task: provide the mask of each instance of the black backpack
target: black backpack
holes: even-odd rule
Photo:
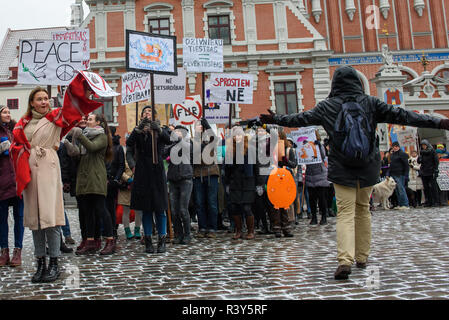
[[[340,155],[345,165],[357,167],[362,167],[369,163],[374,152],[375,130],[372,126],[366,110],[361,106],[355,97],[349,97],[344,100],[338,98],[341,105],[341,110],[338,115],[334,127],[334,146]]]

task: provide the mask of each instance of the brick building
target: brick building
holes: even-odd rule
[[[442,117],[449,117],[449,83],[444,79],[449,79],[449,0],[177,0],[85,0],[91,11],[80,27],[90,29],[91,69],[104,77],[112,87],[119,91],[121,74],[125,72],[125,29],[149,32],[150,25],[155,33],[168,34],[177,36],[178,66],[182,66],[182,37],[206,38],[223,38],[225,45],[224,50],[225,72],[246,72],[254,74],[256,80],[253,105],[236,105],[235,117],[241,119],[253,117],[270,108],[279,113],[291,113],[309,109],[328,95],[334,70],[340,65],[351,64],[357,69],[364,84],[366,93],[382,96],[375,78],[379,70],[384,67],[386,57],[382,53],[383,45],[387,44],[402,75],[401,83],[414,82],[400,89],[402,100],[395,102],[413,110],[434,113]],[[126,130],[126,108],[121,106],[119,98],[112,101],[106,101],[104,111],[111,124],[118,126],[118,133],[123,137]],[[201,75],[187,73],[187,95],[201,94]],[[80,15],[76,8],[82,1],[77,0],[73,8],[75,21]],[[429,62],[425,68],[421,61],[423,54]]]

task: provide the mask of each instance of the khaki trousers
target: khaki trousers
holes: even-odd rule
[[[373,187],[360,188],[359,185],[355,188],[334,184],[338,212],[336,229],[337,237],[337,257],[339,265],[353,265],[354,259],[358,262],[366,262],[370,252],[371,238],[371,216],[369,202]]]

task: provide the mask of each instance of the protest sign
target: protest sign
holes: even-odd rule
[[[437,182],[439,187],[441,191],[449,191],[449,159],[440,159],[439,166],[438,168],[439,172],[437,179]]]
[[[155,75],[154,77],[155,103],[160,104],[175,104],[179,103],[181,104],[185,101],[186,97],[186,71],[182,68],[178,68],[178,75]]]
[[[210,104],[206,104],[205,111],[205,119],[211,124],[227,124],[229,121],[229,110],[230,106],[229,104],[221,103],[208,103]]]
[[[120,94],[114,91],[106,82],[102,77],[97,74],[92,72],[80,71],[79,72],[87,81],[89,85],[93,90],[95,93],[101,97],[114,97],[120,95]]]
[[[155,35],[148,33],[126,30],[126,68],[128,71],[147,72],[152,72],[155,74],[164,74],[177,75],[177,70],[176,37],[172,36]]]
[[[185,69],[189,72],[223,72],[223,39],[211,39],[207,38],[203,39],[191,38],[183,38],[183,64]]]
[[[398,141],[401,147],[408,147],[415,146],[416,149],[417,139],[417,128],[411,127],[405,127],[395,131],[396,132]]]
[[[76,70],[84,70],[83,59],[83,41],[63,40],[20,40],[19,47],[19,51],[18,84],[48,85],[69,85],[76,75]]]
[[[84,70],[88,70],[90,66],[90,42],[89,29],[78,29],[74,30],[70,30],[54,32],[52,34],[52,40],[61,40],[68,41],[66,40],[75,41],[83,41],[83,60]]]
[[[210,102],[219,103],[253,104],[253,74],[220,74],[214,73],[208,82],[210,93]]]
[[[316,139],[315,128],[311,127],[306,127],[290,133],[290,136],[296,144],[297,146],[296,150],[297,152],[298,165],[306,164],[310,164],[321,163],[322,160],[319,148],[315,143]]]
[[[125,105],[131,103],[150,99],[150,91],[151,87],[150,78],[149,74],[145,73],[133,72],[129,72],[122,75],[122,84],[121,97],[122,105]]]
[[[175,104],[173,107],[173,112],[174,118],[170,122],[174,125],[192,125],[196,121],[201,119],[202,115],[202,110],[201,97],[198,95],[194,96],[188,96],[183,104]]]

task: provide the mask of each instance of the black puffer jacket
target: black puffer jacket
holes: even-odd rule
[[[408,156],[405,152],[400,149],[396,152],[391,153],[390,176],[408,176],[409,168],[408,160]]]
[[[427,149],[426,150],[422,149],[417,161],[421,165],[419,173],[420,176],[433,176],[434,174],[438,172],[439,160],[436,152],[433,148],[431,144],[426,140],[422,140],[421,143],[427,145]]]
[[[335,149],[333,137],[334,137],[334,125],[341,108],[341,100],[350,97],[354,96],[367,113],[374,133],[378,123],[386,123],[399,124],[418,127],[438,128],[441,120],[437,118],[405,110],[402,108],[387,104],[374,97],[365,95],[363,89],[362,83],[355,69],[349,66],[345,66],[337,69],[333,76],[331,92],[328,99],[317,104],[315,108],[302,113],[290,115],[277,115],[273,117],[277,124],[288,127],[305,127],[315,125],[322,125],[330,138],[330,144],[328,180],[337,184],[350,187],[356,187],[358,181],[362,188],[372,186],[378,182],[380,170],[380,152],[377,144],[376,144],[371,158],[367,166],[359,167],[349,167]]]

